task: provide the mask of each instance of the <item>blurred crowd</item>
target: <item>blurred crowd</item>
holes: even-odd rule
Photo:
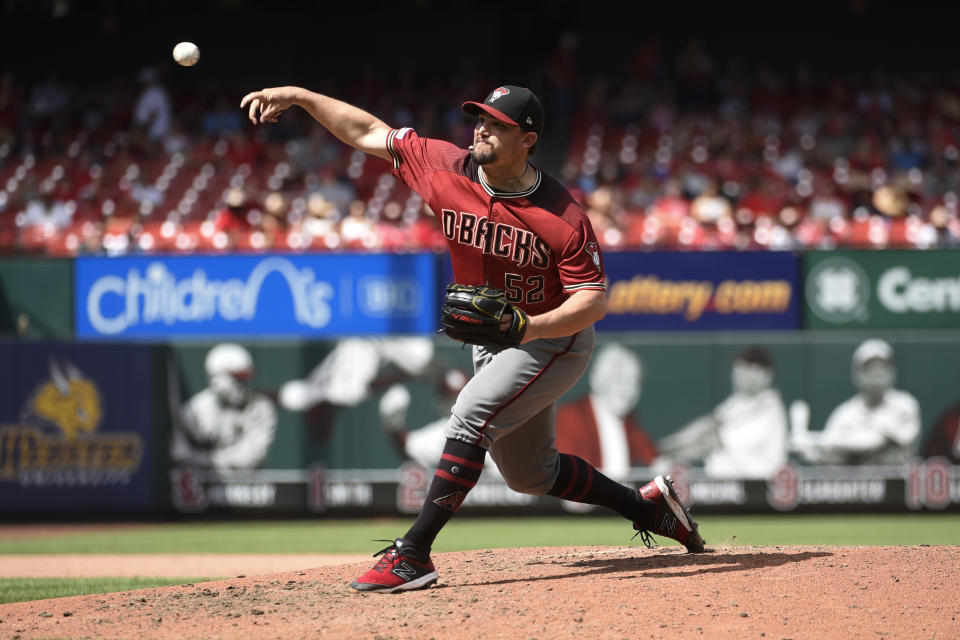
[[[600,76],[581,67],[576,33],[565,33],[545,60],[543,78],[532,84],[547,104],[548,126],[543,145],[532,160],[561,178],[588,210],[602,245],[608,249],[787,250],[810,248],[934,248],[960,245],[957,193],[960,186],[960,85],[953,77],[872,73],[861,77],[825,74],[802,66],[786,71],[715,58],[695,39],[669,56],[655,37],[639,44],[623,69]],[[346,148],[297,109],[285,114],[277,125],[253,127],[237,106],[248,87],[204,91],[182,88],[169,77],[178,69],[146,67],[135,76],[81,88],[54,74],[30,85],[6,71],[0,79],[0,252],[58,255],[254,251],[385,251],[442,250],[446,245],[437,223],[420,198],[391,177],[389,164]],[[462,100],[482,98],[499,79],[458,77],[424,82],[411,73],[388,79],[362,74],[349,86],[313,87],[358,104],[396,126],[413,126],[422,134],[469,145],[473,123],[458,110]]]

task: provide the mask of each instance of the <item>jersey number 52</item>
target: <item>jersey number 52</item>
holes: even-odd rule
[[[522,275],[513,273],[505,273],[504,278],[505,288],[507,300],[512,303],[517,303],[534,304],[544,301],[544,277],[541,275],[535,275],[527,276],[525,282]]]

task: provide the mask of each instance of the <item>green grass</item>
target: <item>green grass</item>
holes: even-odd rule
[[[3,554],[285,553],[373,553],[386,543],[372,541],[401,535],[413,520],[405,519],[263,521],[156,524],[55,535],[0,539],[0,563]],[[707,516],[698,519],[708,545],[960,545],[960,514],[920,514],[827,516],[821,515]],[[562,516],[535,518],[454,519],[444,530],[434,547],[435,552],[530,546],[603,545],[640,544],[630,540],[633,530],[621,519],[613,517]],[[162,578],[30,579],[0,579],[0,603],[129,590],[202,581],[206,578]],[[669,540],[657,538],[661,544],[674,544]]]
[[[370,553],[380,548],[374,539],[390,539],[403,533],[412,519],[318,520],[152,524],[93,532],[0,539],[0,554],[121,553]],[[701,516],[701,532],[709,544],[778,545],[812,544],[835,545],[911,545],[915,544],[960,545],[960,514],[921,514],[828,516],[822,515]],[[629,524],[616,517],[559,516],[536,518],[456,518],[445,528],[433,549],[437,552],[504,547],[583,545],[628,545],[633,532]]]
[[[205,581],[209,578],[10,578],[0,580],[0,604],[81,595],[109,593]]]

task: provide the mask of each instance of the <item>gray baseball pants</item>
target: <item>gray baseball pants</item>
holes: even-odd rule
[[[558,452],[555,446],[555,421],[557,400],[577,382],[586,371],[594,348],[594,330],[591,326],[572,336],[535,340],[516,348],[493,352],[480,347],[473,347],[475,375],[461,391],[452,409],[444,436],[480,446],[487,449],[509,487],[517,492],[536,495],[545,493],[553,487],[558,473]]]

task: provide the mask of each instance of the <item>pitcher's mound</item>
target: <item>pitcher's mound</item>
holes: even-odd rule
[[[641,547],[583,547],[510,549],[435,554],[440,583],[427,590],[390,595],[352,593],[346,585],[376,561],[156,589],[0,605],[0,636],[76,638],[445,638],[613,638],[617,639],[746,638],[960,638],[960,547],[709,547],[704,554],[688,554],[679,546],[648,549]]]

